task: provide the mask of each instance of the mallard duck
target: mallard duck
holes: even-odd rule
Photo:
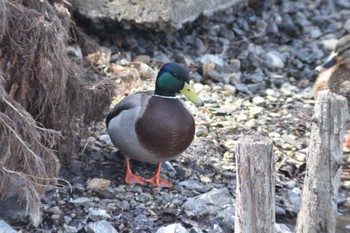
[[[332,92],[343,96],[347,98],[348,102],[349,109],[350,111],[350,35],[343,37],[338,41],[334,50],[329,57],[326,62],[316,68],[320,73],[315,83],[314,88],[314,97],[317,98],[317,92],[329,88]],[[350,138],[348,135],[345,140],[344,146],[350,148]]]
[[[106,118],[106,123],[109,135],[114,145],[119,148],[126,160],[126,171],[125,182],[128,184],[141,184],[152,183],[158,186],[163,187],[171,188],[172,184],[160,177],[161,163],[176,158],[190,145],[193,140],[195,131],[195,124],[194,119],[182,102],[175,95],[181,93],[198,106],[202,106],[204,103],[194,92],[189,83],[189,76],[188,72],[182,65],[175,63],[167,63],[161,67],[157,77],[154,91],[137,93],[128,96],[121,100],[110,112]],[[130,158],[138,161],[157,164],[156,172],[152,178],[148,179],[133,174],[130,168]]]

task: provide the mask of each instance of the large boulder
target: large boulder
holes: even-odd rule
[[[235,5],[238,7],[244,4],[247,0],[161,0],[98,0],[73,0],[73,7],[78,14],[85,18],[90,19],[97,29],[102,29],[106,23],[117,23],[126,27],[130,27],[130,25],[146,28],[151,28],[154,30],[176,30],[182,28],[183,24],[185,23],[194,21],[201,14],[208,16],[217,11],[224,10]]]

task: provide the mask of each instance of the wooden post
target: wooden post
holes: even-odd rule
[[[344,139],[344,135],[348,118],[348,107],[346,98],[335,94],[327,90],[318,93],[317,101],[315,107],[315,114],[313,118],[313,123],[311,131],[311,137],[308,150],[308,157],[306,169],[306,174],[301,199],[301,207],[298,215],[296,229],[296,233],[334,233],[336,228],[337,206],[337,202],[338,190],[342,168],[342,146]]]
[[[256,133],[250,132],[242,137],[237,144],[236,153],[236,166],[237,182],[236,193],[237,191],[236,202],[235,233],[273,233],[275,225],[275,184],[274,167],[273,144],[271,140]]]

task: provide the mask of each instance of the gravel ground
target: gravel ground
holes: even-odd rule
[[[137,185],[129,186],[123,183],[125,170],[123,157],[111,143],[103,122],[97,122],[81,133],[80,151],[76,154],[70,167],[62,171],[62,177],[71,183],[60,182],[60,186],[49,187],[46,194],[42,199],[43,223],[37,228],[16,228],[26,232],[168,232],[173,228],[181,232],[233,232],[234,227],[235,167],[235,146],[241,135],[250,130],[258,131],[273,139],[276,165],[276,213],[277,219],[276,232],[292,232],[300,203],[300,195],[304,172],[314,101],[311,88],[317,74],[313,69],[326,58],[336,39],[350,32],[350,2],[342,0],[330,1],[277,1],[273,3],[253,3],[238,12],[231,9],[210,18],[201,18],[176,33],[156,33],[149,31],[120,29],[117,34],[101,35],[98,39],[105,48],[105,52],[92,55],[96,69],[88,72],[92,78],[102,75],[109,75],[118,85],[117,102],[122,96],[141,90],[152,90],[154,86],[154,75],[159,64],[169,61],[180,62],[189,68],[196,92],[205,102],[205,106],[198,108],[186,102],[196,121],[196,138],[186,152],[178,159],[163,164],[162,175],[176,185],[171,189]],[[347,232],[350,227],[350,217],[347,209],[350,205],[349,192],[350,186],[347,162],[339,195],[339,226],[337,232]],[[134,162],[133,170],[146,177],[153,173],[155,166]]]

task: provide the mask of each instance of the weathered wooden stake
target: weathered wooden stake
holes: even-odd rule
[[[236,202],[235,233],[273,233],[275,225],[275,185],[274,166],[273,145],[271,140],[256,133],[250,132],[242,137],[237,144],[236,155],[237,175]]]
[[[346,98],[335,94],[327,90],[319,92],[315,108],[315,114],[313,118],[313,122],[310,142],[308,150],[308,159],[306,169],[306,175],[301,198],[301,206],[297,220],[296,233],[334,233],[336,228],[337,206],[337,202],[338,190],[342,168],[342,146],[344,139],[344,135],[348,118],[348,108]]]

